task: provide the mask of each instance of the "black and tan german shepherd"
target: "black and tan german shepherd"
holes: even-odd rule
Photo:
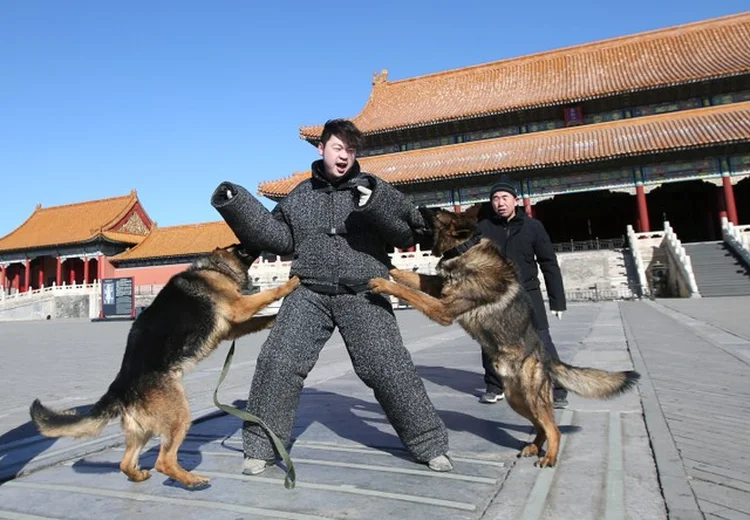
[[[443,325],[449,325],[455,320],[471,335],[492,358],[497,371],[502,377],[506,399],[513,410],[532,422],[536,432],[535,440],[523,448],[519,456],[540,456],[535,464],[541,467],[551,467],[557,463],[560,435],[555,421],[552,403],[554,382],[568,390],[583,397],[603,399],[628,391],[640,377],[635,371],[614,372],[573,366],[550,359],[531,320],[532,304],[518,280],[514,266],[491,241],[477,233],[477,219],[481,206],[476,205],[461,213],[439,210],[424,211],[425,218],[432,221],[433,235],[432,255],[442,257],[437,266],[437,275],[426,275],[395,269],[389,271],[394,281],[378,278],[370,280],[372,292],[392,295],[407,302],[433,320]],[[542,457],[542,447],[547,440],[549,445],[546,454]]]
[[[295,276],[281,286],[244,296],[241,291],[248,283],[248,266],[254,258],[248,258],[239,246],[216,249],[170,279],[153,301],[135,320],[130,330],[120,370],[106,392],[86,414],[76,415],[66,411],[58,412],[47,408],[37,399],[31,405],[30,414],[40,433],[48,437],[85,437],[98,435],[109,421],[119,416],[126,441],[126,449],[119,468],[133,481],[142,481],[150,477],[149,470],[139,469],[139,455],[151,437],[158,434],[161,438],[160,450],[154,468],[188,487],[205,485],[210,479],[187,471],[178,464],[177,453],[191,424],[189,405],[183,385],[183,374],[214,351],[221,341],[235,338],[269,327],[276,315],[253,317],[265,307],[291,293],[300,283]]]

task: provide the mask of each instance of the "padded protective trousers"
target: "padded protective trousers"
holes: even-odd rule
[[[248,412],[261,418],[288,447],[305,379],[314,366],[324,345],[338,326],[357,376],[370,388],[402,442],[417,461],[425,462],[448,451],[448,433],[429,398],[401,337],[391,305],[385,297],[369,293],[334,295],[321,295],[301,286],[284,299],[275,324],[259,354],[247,405]],[[249,458],[275,459],[273,447],[261,427],[246,422],[243,426],[244,455]]]

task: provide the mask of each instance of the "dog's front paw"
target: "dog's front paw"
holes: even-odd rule
[[[372,292],[378,294],[382,294],[387,292],[387,289],[390,283],[388,280],[381,278],[374,278],[369,281],[369,287]]]
[[[402,281],[405,274],[403,271],[397,268],[394,268],[389,270],[389,274],[392,279],[398,282]]]
[[[279,286],[276,293],[279,298],[286,296],[292,292],[300,285],[300,281],[299,277],[295,275],[283,284],[284,285]]]

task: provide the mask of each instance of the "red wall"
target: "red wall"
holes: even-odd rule
[[[134,277],[134,286],[153,285],[165,285],[170,278],[176,273],[184,271],[190,264],[180,264],[148,267],[126,268],[115,268],[106,262],[112,270],[112,273],[104,276],[105,278]]]

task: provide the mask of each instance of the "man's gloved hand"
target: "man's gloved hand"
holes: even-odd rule
[[[358,206],[361,207],[365,205],[368,201],[372,193],[372,189],[359,185],[361,186],[357,186],[357,190],[359,191],[360,195]]]
[[[558,311],[552,311],[552,314],[558,318],[558,320],[561,320],[563,315],[563,312],[565,311],[561,311],[557,310]]]

